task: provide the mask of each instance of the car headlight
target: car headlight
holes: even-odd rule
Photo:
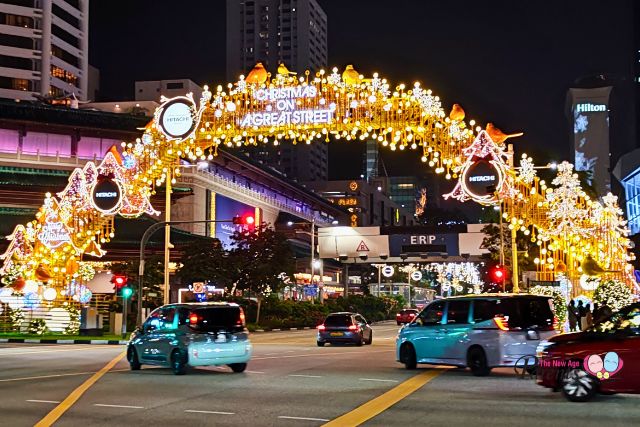
[[[543,340],[541,341],[540,341],[536,349],[536,355],[538,358],[542,357],[545,352],[551,347],[555,344],[547,340]]]

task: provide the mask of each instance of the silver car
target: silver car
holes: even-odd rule
[[[404,326],[399,332],[396,343],[396,358],[408,369],[415,369],[418,363],[451,365],[461,367],[469,367],[474,375],[479,376],[487,375],[493,367],[506,367],[529,363],[533,364],[539,342],[556,334],[557,320],[554,315],[551,297],[521,294],[481,294],[477,295],[441,299],[431,303],[410,323]]]
[[[185,374],[187,366],[210,366],[227,365],[235,372],[244,372],[252,354],[252,348],[245,325],[244,313],[241,307],[234,303],[187,303],[165,305],[153,311],[141,327],[135,330],[128,343],[127,358],[132,370],[139,370],[142,364],[169,366],[177,376]]]

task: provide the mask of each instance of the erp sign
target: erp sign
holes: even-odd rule
[[[452,233],[446,234],[408,234],[390,235],[389,240],[391,256],[398,256],[402,253],[412,254],[429,253],[447,253],[448,255],[455,256],[459,255],[458,234]]]
[[[216,193],[215,198],[215,220],[231,220],[234,216],[255,215],[255,208],[251,206]],[[220,240],[224,247],[229,247],[232,243],[230,238],[239,226],[225,222],[215,222],[215,237]]]

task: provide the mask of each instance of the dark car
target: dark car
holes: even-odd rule
[[[317,346],[323,346],[327,343],[353,343],[359,346],[372,343],[372,330],[369,324],[363,316],[357,313],[347,312],[333,313],[328,315],[323,324],[317,326]]]
[[[418,315],[419,311],[420,310],[414,309],[404,309],[397,313],[396,317],[397,325],[401,325],[404,324],[409,323]]]
[[[538,359],[537,384],[556,390],[561,390],[568,400],[578,402],[588,401],[597,393],[605,394],[626,393],[640,393],[640,302],[626,307],[583,332],[558,335],[540,343],[537,353]]]

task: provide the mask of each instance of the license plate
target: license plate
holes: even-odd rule
[[[216,343],[225,343],[227,340],[225,335],[224,334],[220,334],[216,337],[215,342]]]
[[[331,331],[330,336],[343,336],[343,333],[341,332],[332,332]]]

